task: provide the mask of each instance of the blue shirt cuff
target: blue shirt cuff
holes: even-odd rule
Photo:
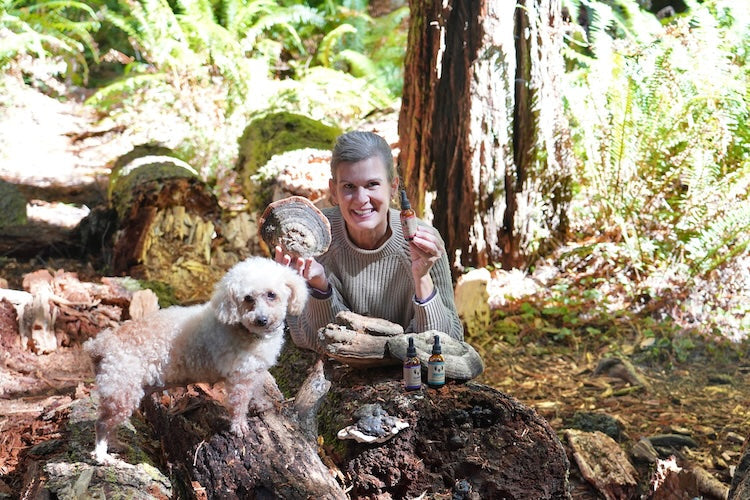
[[[327,289],[323,291],[308,285],[308,288],[310,291],[311,296],[315,298],[320,300],[324,300],[331,297],[333,293],[332,288],[329,282]]]
[[[424,305],[435,297],[437,293],[437,289],[435,288],[431,294],[426,298],[422,300],[418,299],[415,294],[414,296],[414,300],[417,304],[422,305]]]

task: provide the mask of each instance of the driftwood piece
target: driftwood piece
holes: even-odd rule
[[[344,326],[351,330],[362,333],[379,336],[393,336],[403,334],[404,330],[402,326],[384,319],[360,315],[347,310],[338,312],[335,319],[336,324]]]
[[[573,456],[583,477],[597,489],[604,498],[611,500],[634,498],[637,488],[637,473],[620,446],[610,437],[599,431],[589,432],[570,429],[564,431],[568,442],[573,450]]]
[[[387,345],[389,337],[372,335],[357,332],[341,325],[331,324],[317,332],[324,345],[328,356],[344,364],[357,367],[369,367],[398,364],[398,360],[388,354]]]
[[[57,349],[58,343],[55,334],[55,323],[57,316],[57,309],[52,303],[53,295],[52,276],[46,269],[25,275],[23,281],[23,286],[32,296],[32,301],[24,310],[21,320],[21,325],[19,329],[21,334],[21,344],[23,348],[39,354],[48,353]]]
[[[249,418],[249,430],[241,439],[229,431],[228,415],[224,407],[203,397],[186,395],[172,402],[183,410],[177,411],[168,407],[155,397],[147,398],[144,403],[145,412],[157,435],[162,437],[163,452],[173,465],[174,487],[179,498],[307,498],[346,499],[344,491],[335,481],[332,474],[319,458],[316,443],[305,438],[306,432],[296,423],[293,412],[270,410]],[[273,392],[271,399],[281,396],[274,384],[266,383],[266,389]],[[302,407],[314,412],[315,404],[302,403]],[[315,390],[320,389],[315,381],[306,385]]]

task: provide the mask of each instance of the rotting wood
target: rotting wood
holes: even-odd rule
[[[189,402],[175,401],[186,410],[175,412],[156,397],[146,398],[144,405],[146,415],[158,436],[170,436],[162,441],[162,447],[167,459],[173,464],[173,486],[181,498],[226,498],[229,491],[233,498],[255,498],[260,495],[278,498],[307,498],[346,499],[347,495],[317,454],[317,442],[304,438],[307,434],[297,423],[293,412],[287,408],[283,411],[269,410],[249,418],[249,431],[240,438],[229,431],[228,417],[224,407],[202,397],[187,395]],[[280,393],[269,374],[265,387],[269,399],[279,404]],[[303,394],[299,398],[309,401],[321,393],[318,382],[302,385],[315,394],[309,398]],[[303,406],[311,411],[317,406],[313,404]],[[310,376],[319,381],[318,376],[314,373]]]
[[[573,451],[573,456],[583,477],[594,486],[606,500],[616,500],[634,498],[637,487],[637,473],[624,452],[612,438],[599,431],[589,432],[567,429],[564,434]]]

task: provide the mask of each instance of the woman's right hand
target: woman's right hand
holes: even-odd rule
[[[283,249],[279,246],[275,246],[274,251],[274,260],[283,265],[291,267],[297,271],[307,282],[310,287],[323,291],[327,290],[329,286],[324,267],[312,257],[305,259],[298,257],[293,257],[283,252]]]

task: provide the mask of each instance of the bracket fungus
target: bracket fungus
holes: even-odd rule
[[[321,255],[328,249],[331,241],[330,223],[323,213],[306,198],[299,196],[293,196],[270,203],[259,219],[259,234],[272,253],[274,246],[279,246],[289,255],[305,258]]]
[[[340,430],[337,434],[338,439],[353,439],[362,443],[382,443],[392,438],[402,430],[409,426],[408,422],[400,418],[389,415],[379,404],[366,404],[355,411],[353,416],[359,420],[355,423]]]

